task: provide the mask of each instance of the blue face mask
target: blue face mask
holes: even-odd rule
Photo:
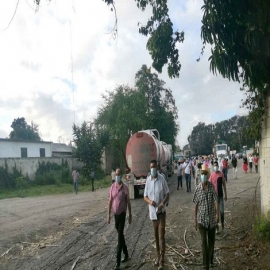
[[[151,168],[151,176],[156,176],[157,172],[157,169],[155,168]]]
[[[120,183],[121,181],[121,176],[120,175],[116,175],[115,178],[116,182]]]
[[[207,175],[201,174],[201,180],[202,182],[206,182],[207,180]]]

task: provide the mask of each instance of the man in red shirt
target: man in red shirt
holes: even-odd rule
[[[227,179],[228,167],[228,160],[224,157],[222,160],[222,172],[227,183]]]
[[[222,231],[224,228],[224,200],[227,201],[227,195],[226,184],[224,176],[222,172],[220,171],[219,170],[218,162],[216,160],[214,163],[214,170],[210,176],[209,181],[210,182],[214,185],[215,189],[218,199],[218,201],[220,216],[222,228]],[[217,226],[217,233],[218,231],[218,224]],[[222,196],[225,195],[224,197]]]
[[[107,223],[110,224],[111,216],[110,218],[111,207],[114,213],[115,221],[115,227],[118,233],[118,239],[116,264],[114,268],[116,270],[120,270],[121,256],[123,250],[124,256],[121,262],[125,262],[129,260],[128,252],[127,247],[125,241],[124,233],[124,229],[126,217],[126,212],[128,207],[129,215],[129,225],[132,219],[131,211],[131,207],[128,188],[122,181],[122,173],[120,168],[117,168],[115,174],[115,183],[112,184],[110,190],[109,195],[108,210]]]

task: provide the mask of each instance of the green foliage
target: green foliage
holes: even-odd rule
[[[34,183],[36,185],[52,185],[56,184],[59,185],[63,183],[72,183],[72,179],[70,173],[67,161],[63,161],[62,159],[62,163],[63,164],[59,165],[55,163],[47,162],[39,162],[39,166],[36,172],[36,175]]]
[[[109,141],[106,132],[102,132],[99,126],[94,122],[83,122],[81,127],[73,125],[73,140],[76,145],[75,155],[78,159],[84,163],[88,174],[89,174],[92,169],[95,170],[100,166],[101,158],[103,147],[102,143]]]
[[[266,94],[269,93],[270,75],[270,29],[270,19],[269,15],[270,9],[270,2],[267,0],[262,0],[254,1],[250,0],[244,1],[240,0],[236,1],[225,1],[221,0],[215,1],[209,0],[205,0],[202,8],[204,12],[202,23],[201,34],[204,44],[208,43],[212,45],[212,54],[210,58],[210,69],[215,73],[219,72],[224,77],[237,81],[243,81],[243,86],[241,90],[246,92],[247,99],[243,101],[243,106],[250,110],[250,119],[249,133],[258,140],[260,138],[261,124],[264,119]]]
[[[200,154],[211,154],[213,151],[213,146],[214,142],[219,138],[225,140],[228,145],[229,145],[231,150],[235,150],[239,151],[242,149],[243,145],[247,145],[249,147],[254,147],[254,140],[248,131],[248,129],[250,124],[248,116],[235,116],[231,118],[214,124],[205,125],[205,123],[198,123],[193,129],[191,134],[188,139],[192,152],[197,155]]]
[[[15,183],[16,183],[15,185],[17,189],[22,189],[27,188],[29,184],[28,183],[25,178],[21,176],[17,178],[16,177]]]
[[[255,234],[259,240],[267,241],[270,242],[270,213],[267,214],[269,215],[262,215],[257,218],[254,224],[254,230]]]
[[[20,177],[22,177],[21,172],[18,171],[16,167],[16,166],[12,168],[12,172],[10,174],[8,171],[7,163],[5,163],[5,168],[1,167],[0,168],[0,188],[3,189],[11,189],[16,187],[16,179]]]
[[[21,117],[23,118],[18,118],[13,120],[11,127],[13,129],[10,133],[9,138],[10,136],[10,139],[20,140],[35,141],[41,141],[41,140],[38,129],[38,125],[34,124],[34,123],[32,120],[31,125],[28,125],[25,120],[25,118]]]
[[[73,185],[71,184],[63,184],[59,185],[52,185],[34,186],[30,186],[26,189],[18,189],[6,190],[0,189],[0,199],[12,198],[17,197],[32,197],[50,195],[61,194],[65,194],[74,192]],[[108,187],[111,185],[111,181],[110,176],[107,176],[102,179],[95,181],[95,189]],[[79,184],[79,192],[88,192],[92,189],[90,185],[87,181],[87,184],[83,185]]]
[[[107,91],[107,95],[103,95],[104,101],[104,105],[99,109],[96,124],[103,132],[107,134],[109,139],[103,145],[105,148],[109,144],[113,154],[115,166],[125,167],[127,166],[125,157],[126,145],[131,135],[140,130],[147,129],[156,129],[160,132],[160,136],[163,141],[174,146],[177,133],[179,128],[176,122],[178,114],[174,98],[170,89],[165,88],[165,82],[158,78],[158,74],[152,73],[144,64],[141,69],[136,73],[135,80],[135,88],[123,85],[119,86],[113,91]]]

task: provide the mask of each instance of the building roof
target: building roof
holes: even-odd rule
[[[52,152],[57,152],[68,153],[72,153],[72,148],[63,143],[52,143]]]
[[[36,141],[22,140],[18,140],[6,138],[0,138],[0,141],[14,142],[18,142],[33,143],[50,143],[50,144],[53,142],[49,141]]]

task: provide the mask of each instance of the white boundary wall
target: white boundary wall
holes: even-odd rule
[[[260,147],[259,167],[261,179],[261,205],[262,213],[267,214],[268,211],[270,211],[270,95],[269,95],[266,102],[267,104],[265,116],[265,119],[262,125]]]
[[[49,157],[51,158],[0,158],[0,167],[6,168],[5,167],[7,163],[8,171],[12,172],[14,167],[16,166],[16,169],[21,172],[23,176],[29,175],[28,176],[32,181],[35,177],[35,174],[39,166],[39,162],[43,162],[47,163],[48,162],[55,163],[61,165],[63,159],[63,161],[67,160],[68,165],[71,173],[73,168],[80,168],[84,165],[82,163],[71,157],[63,157],[59,158],[53,157]]]

